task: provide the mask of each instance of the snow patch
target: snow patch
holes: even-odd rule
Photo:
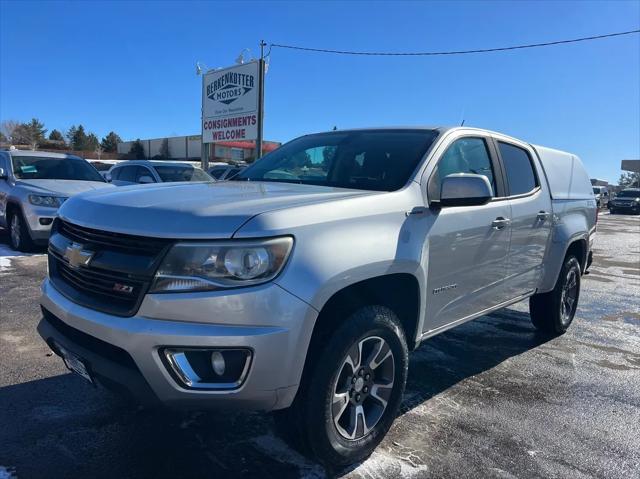
[[[11,467],[0,466],[0,479],[17,479],[17,475],[15,475],[15,469]]]
[[[396,457],[380,450],[375,450],[370,457],[352,471],[353,477],[361,478],[380,477],[399,477],[406,478],[423,477],[428,470],[427,466],[418,462],[419,458],[410,454],[405,457]]]
[[[12,269],[11,265],[11,261],[9,258],[5,257],[0,257],[0,273],[2,273]]]

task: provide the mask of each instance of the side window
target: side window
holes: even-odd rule
[[[509,191],[509,196],[524,194],[531,192],[538,184],[530,157],[526,150],[508,143],[498,142],[499,151],[506,171]]]
[[[494,197],[496,189],[495,177],[492,164],[485,139],[474,137],[466,137],[457,140],[450,145],[438,162],[428,182],[428,190],[430,198],[439,199],[440,195],[441,182],[446,176],[456,173],[466,173],[483,175],[487,177],[492,188]]]
[[[111,170],[110,171],[110,172],[112,180],[118,180],[120,174],[121,168],[115,168]]]
[[[136,182],[136,173],[139,167],[135,166],[126,166],[122,167],[117,180],[131,182]]]

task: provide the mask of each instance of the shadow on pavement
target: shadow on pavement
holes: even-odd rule
[[[275,436],[271,415],[259,413],[189,413],[164,410],[145,410],[126,403],[105,390],[95,388],[74,375],[65,374],[48,378],[0,388],[0,465],[16,468],[18,477],[262,477],[323,477],[324,471],[289,448]],[[429,399],[465,379],[492,368],[507,359],[536,347],[546,340],[535,333],[527,314],[512,310],[507,310],[463,325],[428,341],[412,355],[406,394],[402,409],[404,413],[420,405],[428,405]]]

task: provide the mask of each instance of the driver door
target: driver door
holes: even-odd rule
[[[506,267],[511,234],[510,221],[511,213],[509,201],[500,200],[497,194],[501,194],[503,185],[497,160],[487,139],[481,136],[464,136],[453,141],[439,159],[427,183],[429,202],[439,201],[441,180],[446,176],[455,173],[472,173],[486,176],[493,189],[493,200],[483,205],[435,208],[432,226],[428,232],[426,248],[427,272],[426,316],[424,324],[424,332],[433,331],[464,319],[508,300],[508,292],[505,287]]]

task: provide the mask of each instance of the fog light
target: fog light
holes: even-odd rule
[[[220,351],[214,351],[211,355],[211,361],[212,367],[215,373],[219,376],[224,375],[226,367],[225,361],[224,357]]]
[[[50,225],[53,222],[53,218],[49,218],[44,217],[40,218],[39,219],[39,223],[44,226]]]
[[[163,360],[169,371],[180,385],[189,389],[228,390],[239,388],[247,376],[250,367],[252,356],[252,350],[245,348],[223,348],[219,349],[193,347],[195,348],[161,348],[160,353]]]

